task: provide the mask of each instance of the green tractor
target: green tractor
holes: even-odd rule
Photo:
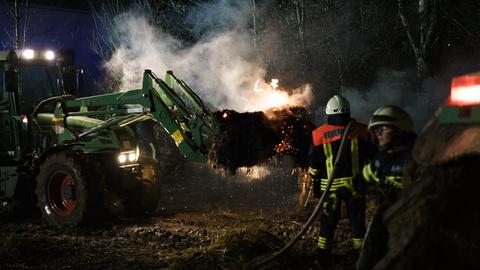
[[[130,215],[146,214],[155,210],[159,201],[161,174],[158,161],[162,157],[161,149],[151,136],[140,136],[138,130],[149,131],[152,125],[160,124],[171,137],[186,158],[198,162],[206,162],[213,136],[214,122],[210,112],[195,93],[181,80],[175,77],[172,72],[167,72],[164,80],[158,79],[149,69],[144,72],[142,88],[122,92],[77,98],[70,94],[78,90],[81,83],[81,69],[65,66],[60,58],[56,58],[53,52],[44,52],[29,50],[0,52],[0,156],[0,201],[20,201],[24,205],[37,205],[46,223],[61,227],[69,227],[103,218],[106,209],[119,209]]]

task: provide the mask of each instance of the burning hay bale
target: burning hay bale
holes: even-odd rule
[[[278,135],[269,124],[268,118],[263,112],[241,113],[229,110],[214,112],[215,117],[219,123],[219,128],[217,133],[209,155],[210,163],[214,165],[227,169],[233,172],[239,167],[246,166],[253,166],[267,159],[275,154],[274,151],[275,143],[279,140]]]
[[[274,155],[291,155],[299,166],[305,167],[307,154],[311,141],[311,131],[315,128],[309,119],[306,109],[302,107],[286,107],[272,109],[266,112],[251,112],[241,113],[231,110],[218,111],[213,114],[219,124],[218,132],[217,133],[209,155],[210,164],[216,167],[224,168],[233,173],[240,167],[248,167],[256,165],[266,161]]]
[[[311,132],[315,129],[315,125],[311,122],[309,114],[304,107],[296,107],[291,107],[279,109],[272,109],[267,111],[266,114],[269,115],[275,128],[274,129],[281,134],[280,136],[281,140],[275,147],[275,154],[291,155],[295,160],[299,167],[307,167],[307,155],[311,142]]]

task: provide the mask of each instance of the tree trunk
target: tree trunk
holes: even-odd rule
[[[15,0],[14,7],[15,5],[15,49],[19,49],[20,47],[20,21],[19,8],[20,10],[19,4],[19,0]]]
[[[337,45],[337,51],[336,56],[337,68],[339,77],[340,89],[340,93],[343,97],[344,93],[344,87],[343,70],[341,60],[340,49],[339,51],[338,44]]]
[[[422,90],[422,84],[423,80],[426,76],[427,72],[427,64],[424,56],[422,55],[417,55],[416,58],[417,79],[417,91],[421,92]]]
[[[256,0],[251,0],[252,10],[252,37],[253,45],[257,60],[258,58],[259,60],[259,53],[258,55],[259,49],[258,51],[257,37],[258,39],[256,16]]]
[[[399,9],[399,14],[409,42],[415,55],[417,73],[417,90],[422,92],[422,83],[427,74],[428,66],[426,60],[431,44],[432,29],[436,22],[436,4],[437,0],[418,0],[418,4],[417,15],[419,20],[417,32],[418,32],[418,39],[415,41],[410,24],[405,12],[402,0],[397,0],[397,4]]]
[[[308,68],[306,51],[305,42],[305,0],[294,1],[295,9],[295,15],[297,27],[298,39],[300,46],[300,54],[302,61],[302,72],[304,76]]]
[[[24,17],[23,35],[22,48],[25,47],[27,39],[28,20],[29,18],[28,14],[29,2],[28,0],[27,0],[25,0]]]

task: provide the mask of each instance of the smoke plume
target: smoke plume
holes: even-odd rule
[[[143,69],[150,69],[160,77],[168,70],[172,70],[176,76],[183,79],[198,94],[208,103],[219,109],[232,109],[240,112],[245,111],[265,110],[271,107],[288,104],[293,105],[308,105],[313,96],[310,87],[306,86],[290,91],[280,91],[281,87],[275,89],[271,88],[264,92],[254,91],[256,81],[265,83],[266,70],[256,60],[251,37],[248,31],[249,6],[247,2],[242,4],[231,1],[219,1],[214,4],[195,8],[186,17],[186,21],[193,26],[193,33],[199,38],[196,43],[187,45],[175,38],[159,27],[151,24],[147,14],[137,10],[116,16],[113,30],[115,36],[120,37],[118,44],[111,58],[106,64],[107,68],[121,75],[121,90],[135,89],[141,87]],[[278,104],[282,100],[286,99],[286,103]]]
[[[352,88],[347,88],[344,93],[345,97],[350,101],[352,113],[352,117],[363,122],[368,122],[371,115],[377,108],[386,105],[396,105],[406,110],[411,115],[415,125],[416,131],[420,132],[422,128],[432,116],[435,110],[445,99],[448,95],[448,89],[441,89],[445,84],[431,78],[424,80],[422,92],[417,92],[416,90],[414,71],[398,70],[387,70],[386,69],[378,71],[376,81],[367,92]]]

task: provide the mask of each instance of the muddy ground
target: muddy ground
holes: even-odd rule
[[[292,174],[288,162],[282,161],[276,164],[271,164],[265,169],[240,170],[236,176],[218,175],[207,168],[192,164],[184,166],[165,182],[163,189],[162,209],[154,216],[141,219],[118,218],[96,226],[61,230],[48,227],[37,218],[26,217],[22,218],[4,208],[1,215],[0,236],[0,269],[245,269],[254,258],[277,250],[297,233],[314,208],[314,200],[305,208],[297,206],[298,193],[297,176]],[[336,244],[334,251],[340,258],[334,265],[324,266],[317,260],[314,247],[318,234],[318,219],[291,252],[264,269],[353,269],[356,256],[351,247],[350,230],[347,220],[343,219],[340,223],[335,238]]]

